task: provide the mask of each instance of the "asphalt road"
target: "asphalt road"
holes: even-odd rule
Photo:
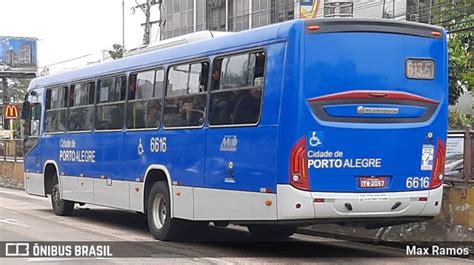
[[[404,264],[408,263],[429,264],[449,264],[474,263],[464,259],[444,257],[405,257],[405,250],[381,246],[343,241],[303,235],[295,235],[286,241],[270,242],[256,242],[244,228],[236,226],[221,228],[213,227],[190,236],[191,241],[183,242],[163,242],[154,240],[149,234],[145,215],[135,213],[88,205],[77,207],[73,215],[69,217],[55,216],[51,210],[50,199],[26,195],[23,191],[0,188],[0,241],[97,241],[118,242],[118,249],[122,249],[122,253],[141,253],[142,257],[112,258],[0,258],[0,264],[23,264],[28,263],[59,264],[126,263],[218,263],[301,263],[344,263],[383,264]]]

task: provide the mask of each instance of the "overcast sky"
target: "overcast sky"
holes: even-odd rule
[[[98,59],[102,50],[111,48],[114,43],[122,43],[122,0],[0,0],[0,36],[34,37],[38,38],[38,62],[40,67],[46,66],[92,53],[95,56],[73,61],[68,64],[62,64],[49,67],[52,71],[65,71]],[[135,5],[135,1],[142,3],[147,0],[125,0],[125,45],[127,49],[135,48],[142,43],[143,29],[140,25],[145,19],[143,12],[139,9],[132,15],[131,7]],[[354,16],[380,16],[382,0],[376,2],[359,2],[354,9]],[[152,20],[156,20],[159,16],[157,5],[152,8]],[[152,32],[151,41],[156,40],[158,27],[155,25]],[[404,9],[404,0],[397,0],[397,10]],[[387,0],[387,4],[394,0]]]
[[[110,48],[115,43],[122,43],[122,0],[0,0],[0,36],[38,37],[38,62],[40,66],[45,66],[62,61],[92,53],[97,53],[104,49]],[[135,0],[125,0],[125,44],[128,49],[138,46],[142,41],[143,30],[140,25],[146,18],[140,9],[133,15],[130,7],[135,4]],[[159,7],[155,6],[153,12],[157,15]],[[155,36],[151,36],[153,41]]]

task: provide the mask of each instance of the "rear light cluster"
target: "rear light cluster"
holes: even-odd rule
[[[436,188],[442,185],[443,183],[444,168],[445,164],[446,152],[446,147],[444,142],[442,139],[438,139],[438,143],[436,153],[436,158],[432,175],[431,183],[430,187],[431,189]]]
[[[307,148],[306,145],[306,137],[303,137],[294,145],[291,151],[290,158],[290,184],[294,187],[298,189],[309,191],[310,190],[310,186],[308,170]]]

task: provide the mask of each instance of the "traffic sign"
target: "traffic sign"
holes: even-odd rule
[[[18,117],[18,107],[15,105],[6,105],[4,111],[4,115],[5,119],[17,119]]]

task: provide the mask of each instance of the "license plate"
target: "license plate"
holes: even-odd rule
[[[362,188],[385,188],[387,183],[386,178],[387,177],[360,177],[359,180],[359,187]]]

